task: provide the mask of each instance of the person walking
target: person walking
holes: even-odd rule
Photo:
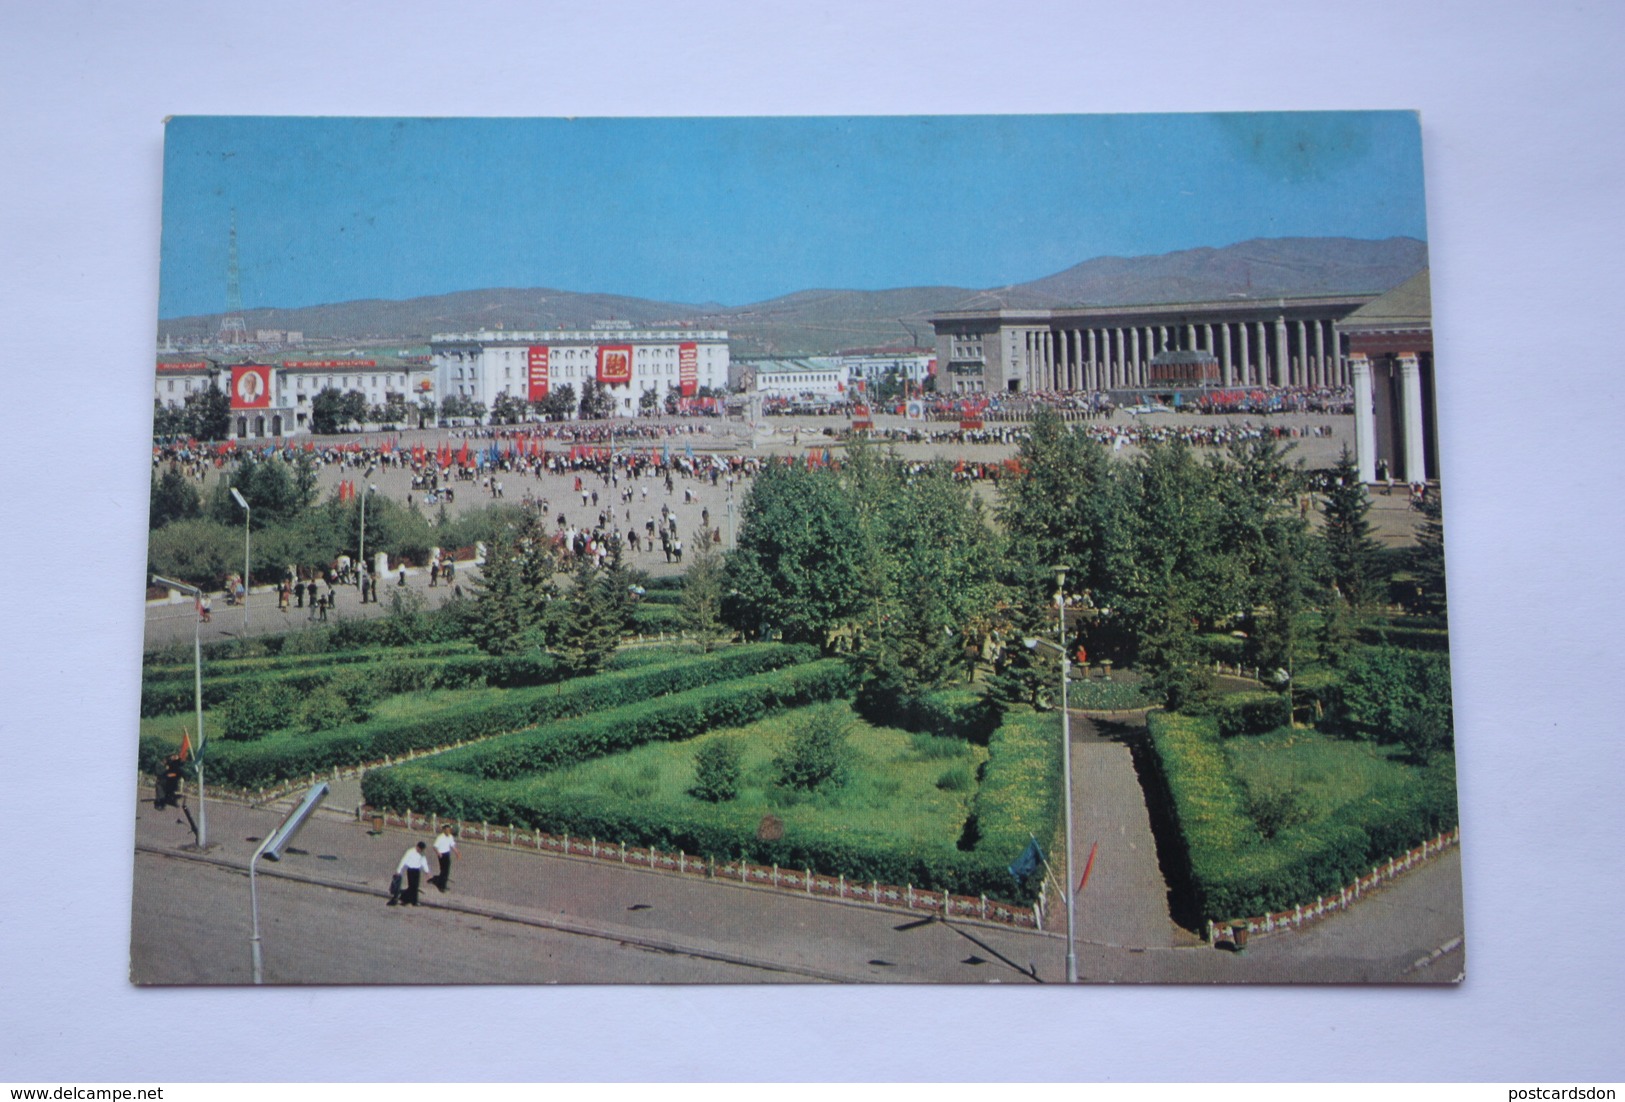
[[[429,866],[426,854],[426,844],[420,840],[413,848],[409,848],[403,856],[396,870],[395,876],[404,879],[398,899],[392,894],[389,905],[419,905],[419,895],[422,876]]]
[[[439,866],[438,873],[433,882],[439,891],[443,893],[448,890],[450,873],[453,858],[457,850],[457,842],[450,824],[444,824],[435,840],[434,845]]]

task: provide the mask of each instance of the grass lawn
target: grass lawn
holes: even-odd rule
[[[853,760],[845,785],[807,794],[778,788],[773,758],[784,750],[801,713],[794,710],[742,728],[716,730],[686,742],[650,744],[620,755],[598,759],[545,774],[533,782],[539,791],[590,797],[609,797],[667,806],[701,815],[715,805],[687,794],[695,779],[695,754],[707,741],[737,738],[742,750],[740,795],[722,806],[756,815],[771,813],[785,820],[829,831],[886,836],[923,847],[953,847],[959,839],[975,793],[978,771],[987,758],[987,749],[963,741],[874,726],[853,715],[848,743]]]
[[[1382,791],[1415,783],[1421,772],[1404,761],[1404,748],[1332,737],[1311,729],[1282,728],[1260,735],[1234,737],[1223,741],[1224,753],[1233,775],[1247,794],[1293,792],[1309,823],[1328,817],[1341,807],[1360,800],[1375,800]]]

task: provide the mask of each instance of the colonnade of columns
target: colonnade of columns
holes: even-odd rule
[[[1402,451],[1397,468],[1391,469],[1391,474],[1408,483],[1427,482],[1423,420],[1424,416],[1420,361],[1416,352],[1403,351],[1395,354],[1399,375],[1399,424],[1395,426],[1395,435]],[[1353,379],[1356,447],[1356,460],[1360,478],[1367,483],[1375,482],[1377,465],[1376,400],[1377,394],[1371,361],[1363,352],[1348,356],[1348,365]]]
[[[1278,319],[1273,320],[1070,328],[1026,329],[1019,368],[1026,390],[1107,390],[1149,386],[1151,359],[1166,350],[1208,351],[1219,360],[1223,386],[1340,386],[1349,383],[1348,365],[1340,353],[1340,336],[1333,319]]]

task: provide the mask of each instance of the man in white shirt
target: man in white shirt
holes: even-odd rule
[[[405,876],[405,884],[398,902],[402,905],[419,905],[419,893],[422,875],[430,867],[426,854],[426,844],[420,841],[412,848],[408,849],[397,867],[396,876]],[[395,905],[397,901],[392,898],[389,905]]]
[[[451,826],[447,824],[442,826],[440,832],[435,839],[434,846],[439,864],[439,872],[433,882],[441,893],[448,891],[450,870],[457,845]]]

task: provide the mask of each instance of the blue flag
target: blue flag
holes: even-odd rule
[[[1007,869],[1019,884],[1035,871],[1043,861],[1043,854],[1037,842],[1033,838],[1020,857]]]

